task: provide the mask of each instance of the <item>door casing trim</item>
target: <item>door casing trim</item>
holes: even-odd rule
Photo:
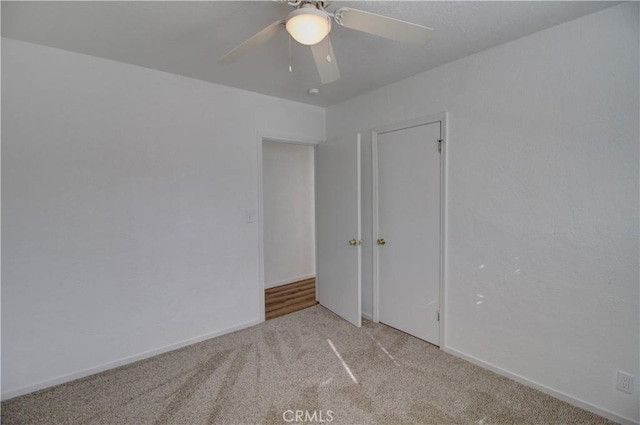
[[[372,318],[374,322],[379,323],[379,273],[378,246],[375,242],[379,237],[379,208],[378,185],[378,136],[390,132],[440,122],[440,138],[443,142],[440,154],[440,264],[439,282],[440,290],[439,309],[440,313],[439,332],[440,349],[446,347],[445,325],[446,321],[446,282],[447,258],[446,254],[447,230],[447,154],[449,141],[448,136],[448,115],[446,111],[428,116],[420,117],[373,129],[371,133],[372,147],[372,178],[373,236],[373,295]]]

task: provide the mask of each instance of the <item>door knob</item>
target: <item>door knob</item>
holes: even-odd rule
[[[381,238],[377,240],[377,244],[380,245],[385,245],[386,243],[385,239]]]
[[[353,239],[349,241],[349,244],[352,246],[356,246],[358,243],[359,242],[355,239]]]

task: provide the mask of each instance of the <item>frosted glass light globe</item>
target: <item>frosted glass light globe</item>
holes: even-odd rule
[[[319,43],[327,36],[331,29],[331,25],[329,15],[325,12],[312,7],[306,8],[303,7],[295,10],[288,15],[286,23],[286,28],[290,35],[298,42],[304,45],[313,45]]]

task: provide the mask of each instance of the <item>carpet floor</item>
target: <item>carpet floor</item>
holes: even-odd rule
[[[606,424],[607,420],[445,353],[429,344],[388,327],[367,321],[358,329],[322,307],[316,306],[233,333],[75,381],[2,402],[2,422],[7,425],[32,424],[273,424],[326,422],[344,424]]]

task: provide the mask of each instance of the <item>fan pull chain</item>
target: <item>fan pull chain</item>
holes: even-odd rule
[[[291,35],[289,35],[288,40],[289,60],[289,67],[288,69],[291,74],[292,72],[292,63],[291,46]]]
[[[327,54],[326,61],[330,63],[332,62],[331,54],[330,50],[331,46],[329,38],[328,39],[329,35],[327,34],[326,38],[327,44]],[[331,24],[330,19],[328,16],[327,18],[329,21],[329,25]]]

